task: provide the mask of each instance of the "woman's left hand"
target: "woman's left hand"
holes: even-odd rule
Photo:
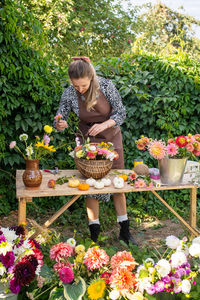
[[[98,124],[98,123],[93,125],[88,131],[88,135],[95,136],[99,134],[101,132],[109,128],[114,126],[116,124],[114,120],[110,119],[102,123]]]

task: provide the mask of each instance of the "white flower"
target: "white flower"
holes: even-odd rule
[[[95,151],[96,150],[96,146],[92,145],[90,145],[89,148],[90,151]]]
[[[0,254],[3,254],[5,256],[7,252],[13,251],[12,250],[12,244],[8,242],[1,242],[0,245]]]
[[[128,299],[133,300],[143,300],[144,298],[142,294],[143,293],[138,292],[134,292],[136,293],[132,294],[130,298]]]
[[[191,289],[191,285],[189,281],[190,280],[184,279],[181,284],[182,293],[187,294],[189,294]]]
[[[70,155],[73,159],[75,157],[74,153],[76,152],[72,151],[69,153],[69,157]]]
[[[4,264],[0,263],[0,276],[4,276],[2,275],[6,272],[6,268],[2,265]]]
[[[76,242],[75,239],[71,238],[70,237],[67,241],[67,242],[70,246],[75,247],[76,246]]]
[[[137,281],[138,281],[137,285],[139,292],[141,292],[143,295],[144,291],[145,290],[146,290],[150,288],[151,286],[150,279],[151,281],[150,277],[146,277],[142,278],[138,278]]]
[[[2,227],[1,230],[3,233],[3,234],[8,242],[12,242],[18,238],[18,235],[16,235],[15,231],[8,228],[6,228]]]
[[[187,263],[187,258],[184,252],[182,251],[178,251],[174,253],[173,253],[171,257],[171,263],[172,267],[176,267],[175,268],[185,263]]]
[[[200,244],[200,236],[197,237],[192,240],[192,244],[195,243],[196,243]]]
[[[166,245],[171,249],[175,249],[179,246],[180,242],[180,240],[175,236],[171,235],[167,237],[166,240]]]
[[[115,153],[111,152],[108,152],[107,156],[106,154],[106,159],[109,159],[110,161],[114,161],[113,160],[115,157]]]
[[[30,145],[24,150],[26,151],[26,155],[29,157],[32,157],[30,156],[34,153],[32,145]]]
[[[196,243],[191,243],[193,244],[189,247],[189,251],[190,255],[195,256],[195,257],[200,256],[200,244],[195,242]]]
[[[112,290],[109,294],[109,299],[113,300],[117,300],[120,296],[120,295],[119,291],[115,290]]]
[[[28,137],[28,135],[24,133],[23,135],[22,133],[19,137],[20,141],[27,141]]]
[[[36,269],[35,274],[39,276],[39,275],[41,271],[41,266],[42,268],[41,264],[38,264],[37,268]]]
[[[150,274],[154,273],[155,269],[156,268],[150,267],[149,266],[148,270]]]
[[[156,265],[156,267],[158,274],[162,277],[167,276],[169,273],[171,269],[171,267],[169,263],[166,259],[161,259],[161,261],[160,259]]]

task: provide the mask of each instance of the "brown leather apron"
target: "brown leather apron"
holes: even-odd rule
[[[93,110],[89,111],[86,110],[85,102],[81,98],[80,94],[78,93],[79,116],[80,120],[79,125],[79,129],[82,133],[85,138],[89,137],[91,142],[112,142],[116,151],[119,155],[119,159],[113,162],[113,169],[124,169],[124,158],[123,151],[122,136],[120,127],[118,126],[107,129],[103,131],[94,137],[88,135],[88,131],[93,125],[97,123],[101,123],[109,119],[112,111],[111,105],[109,103],[102,92],[101,90],[96,104]]]

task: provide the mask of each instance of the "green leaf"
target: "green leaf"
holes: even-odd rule
[[[78,277],[76,281],[72,284],[67,284],[63,283],[64,289],[64,293],[65,299],[70,300],[81,300],[84,295],[86,291],[86,284],[83,278],[79,277]]]

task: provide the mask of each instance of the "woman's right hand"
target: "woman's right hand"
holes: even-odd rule
[[[56,124],[56,128],[57,130],[61,131],[68,127],[68,125],[66,121],[61,119],[62,120],[57,121]]]

